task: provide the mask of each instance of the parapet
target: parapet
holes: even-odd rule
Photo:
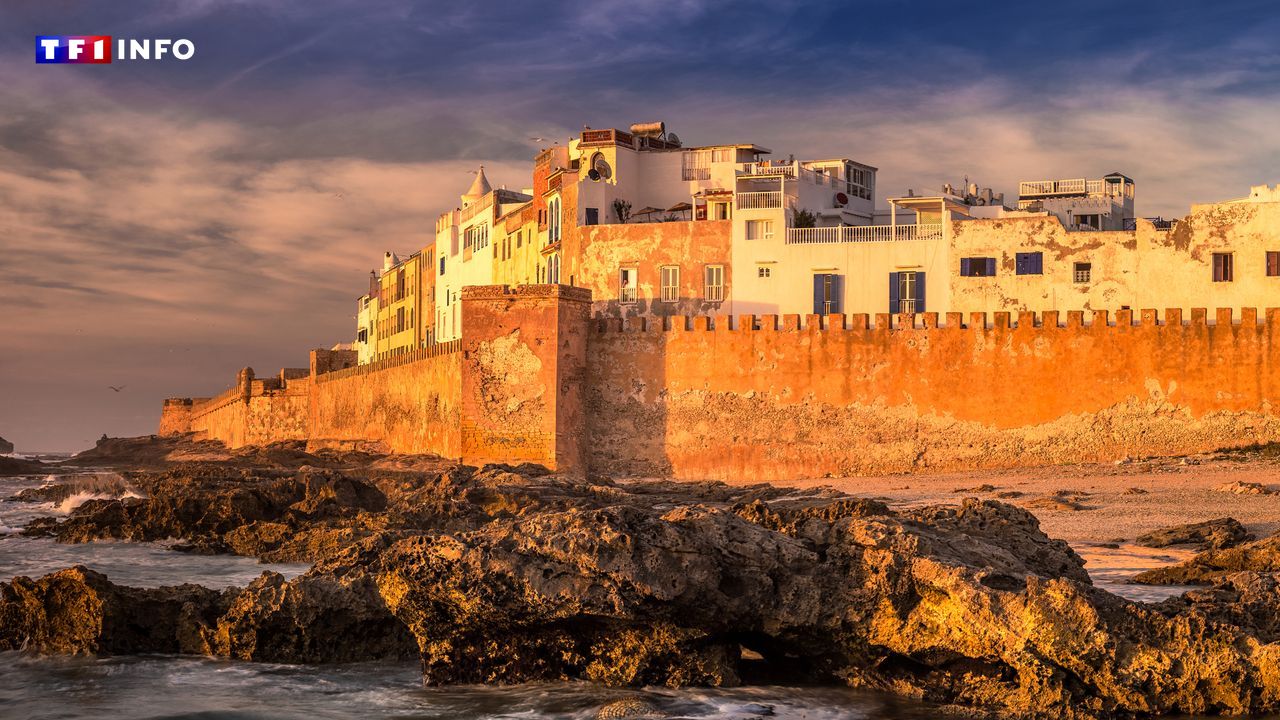
[[[515,286],[503,285],[469,286],[462,288],[461,300],[476,299],[557,298],[570,301],[590,303],[592,295],[589,289],[565,285],[551,284],[542,284],[538,285],[519,285]]]
[[[1257,308],[1248,307],[1240,309],[1217,308],[1211,317],[1206,308],[1192,308],[1185,316],[1182,308],[1144,309],[1135,314],[1131,309],[1082,311],[1043,311],[948,313],[943,317],[939,313],[817,314],[686,316],[614,318],[596,317],[590,321],[594,333],[658,332],[673,333],[706,331],[727,332],[769,332],[832,331],[975,329],[1012,330],[1030,328],[1148,327],[1174,325],[1189,326],[1241,326],[1268,325],[1280,329],[1280,308],[1267,308],[1261,314]]]

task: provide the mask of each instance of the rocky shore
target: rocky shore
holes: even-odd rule
[[[308,453],[293,445],[233,453],[210,446],[120,442],[82,464],[115,465],[135,497],[89,500],[63,518],[41,518],[22,531],[70,542],[179,538],[183,550],[311,562],[312,570],[293,581],[268,573],[247,587],[218,591],[192,586],[131,589],[83,567],[0,585],[0,648],[55,653],[189,653],[274,662],[335,662],[417,656],[428,684],[586,679],[614,686],[808,683],[873,688],[944,705],[1017,717],[1091,718],[1176,713],[1239,714],[1280,710],[1280,587],[1272,573],[1274,538],[1197,555],[1204,588],[1158,604],[1133,603],[1092,586],[1082,560],[1066,543],[1048,537],[1028,510],[994,500],[963,499],[956,504],[902,509],[828,489],[562,478],[531,466],[460,467],[426,459]],[[1187,531],[1208,546],[1242,539],[1233,525]],[[136,452],[146,469],[125,469]]]

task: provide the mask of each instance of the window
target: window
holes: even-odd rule
[[[636,302],[637,296],[637,273],[636,268],[621,268],[619,272],[620,287],[619,298],[622,303],[627,304]]]
[[[522,245],[523,230],[519,230],[516,235],[515,246],[516,248],[520,248]]]
[[[712,149],[712,154],[711,161],[716,163],[733,161],[733,149],[729,148]]]
[[[715,220],[725,220],[730,219],[730,203],[726,202],[717,202],[713,203]]]
[[[367,329],[363,328],[358,331],[358,342],[364,343],[368,341],[368,333]]]
[[[707,150],[685,150],[682,154],[682,180],[686,181],[710,179],[710,174],[711,153]]]
[[[446,258],[442,255],[439,259],[439,274],[444,276],[445,270]]]
[[[547,282],[550,284],[559,284],[560,274],[560,259],[558,253],[556,253],[551,255],[548,261],[548,278]]]
[[[903,271],[889,274],[889,313],[920,313],[925,312],[925,305],[926,273],[921,271]]]
[[[746,222],[746,234],[748,240],[769,240],[773,238],[773,220],[750,220]]]
[[[1038,275],[1043,274],[1042,260],[1043,258],[1042,252],[1016,253],[1016,275]]]
[[[668,302],[673,302],[679,299],[679,266],[663,266],[661,269],[661,300]]]
[[[960,275],[966,277],[991,277],[996,275],[996,264],[994,258],[984,257],[970,257],[961,259],[961,266]]]
[[[1266,251],[1266,276],[1271,277],[1280,277],[1280,251]]]
[[[595,225],[599,224],[599,212],[598,208],[593,208],[589,207],[585,209],[585,225]]]
[[[817,273],[813,275],[813,313],[822,315],[841,312],[841,276],[835,274]]]
[[[763,265],[757,265],[757,272],[758,278],[762,278],[766,279],[771,277],[771,267]]]
[[[721,265],[707,265],[705,268],[705,281],[704,296],[705,300],[713,302],[720,302],[724,300],[724,267]]]
[[[1091,282],[1091,263],[1086,263],[1078,262],[1074,264],[1074,282],[1078,284]]]
[[[1233,282],[1233,254],[1229,253],[1213,253],[1213,282]]]
[[[1082,229],[1086,229],[1101,230],[1101,215],[1097,214],[1086,214],[1084,215],[1076,215],[1074,219],[1076,227]]]
[[[559,198],[555,198],[549,203],[548,210],[548,243],[553,244],[559,241],[561,237],[561,202]]]

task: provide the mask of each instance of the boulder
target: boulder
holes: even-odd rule
[[[1179,525],[1148,532],[1136,538],[1135,543],[1144,547],[1161,548],[1177,545],[1192,544],[1196,545],[1202,550],[1230,548],[1253,538],[1239,522],[1233,518],[1225,517],[1202,522]]]

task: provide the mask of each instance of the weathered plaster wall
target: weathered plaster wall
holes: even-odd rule
[[[1136,232],[1067,232],[1055,216],[953,222],[949,305],[945,309],[992,311],[1053,307],[1061,311],[1153,307],[1177,307],[1186,310],[1199,306],[1238,307],[1280,305],[1280,277],[1268,277],[1265,272],[1265,252],[1280,251],[1280,202],[1198,205],[1170,231],[1156,230],[1150,223],[1140,220]],[[995,277],[959,277],[960,257],[996,257],[998,270]],[[1014,269],[1016,252],[1043,252],[1044,275],[1017,275]],[[1213,253],[1233,253],[1234,281],[1213,282]],[[1078,261],[1092,264],[1092,277],[1088,283],[1075,283],[1073,268]]]
[[[460,458],[460,402],[461,356],[459,343],[455,341],[416,351],[378,362],[319,375],[315,378],[307,412],[308,424],[307,435],[310,447],[343,447],[365,442],[380,444],[387,449],[407,453],[431,453],[450,458]]]
[[[565,239],[565,269],[561,280],[592,291],[594,311],[609,317],[711,315],[727,310],[732,297],[731,220],[712,221],[638,223],[589,226],[581,227]],[[723,266],[725,290],[723,302],[706,301],[704,271],[708,264]],[[661,301],[661,266],[680,267],[680,299],[674,303]],[[637,303],[623,305],[619,301],[619,269],[630,266],[638,271]]]
[[[570,472],[583,470],[581,392],[585,363],[590,295],[579,288],[543,285],[514,287],[501,286],[464,288],[462,301],[465,332],[463,340],[461,454],[464,460],[478,462],[535,462]]]
[[[688,331],[678,321],[672,329],[621,329],[612,320],[591,335],[587,409],[592,472],[749,480],[1105,460],[1137,455],[1183,453],[1280,438],[1280,336],[1280,311],[1271,311],[1265,325],[1248,309],[1237,326],[1220,313],[1212,327],[1201,312],[1184,321],[1176,311],[1156,323],[1156,312],[1146,310],[1137,326],[1126,311],[1109,327],[1105,312],[1083,325],[1083,314],[1043,313],[1042,327],[1028,313],[1012,328],[1007,314],[997,313],[990,329],[983,314],[963,328],[956,313],[939,329],[936,314],[926,314],[922,328],[890,330],[884,314],[869,329],[867,316],[831,316],[825,329],[813,315],[801,329],[799,316],[785,316],[776,331],[773,316],[763,318],[762,330],[729,329],[727,319],[717,319],[714,331],[697,317]]]

